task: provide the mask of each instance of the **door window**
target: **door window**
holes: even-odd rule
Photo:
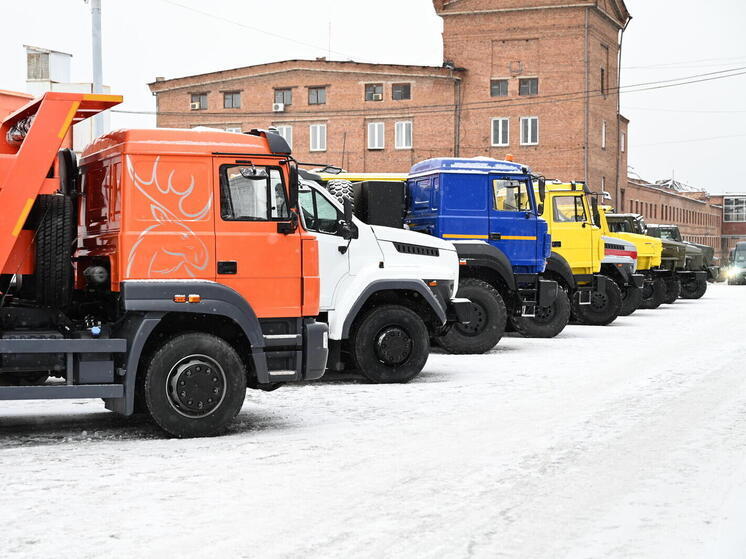
[[[335,234],[338,232],[339,222],[342,218],[342,215],[334,205],[315,190],[299,192],[299,203],[302,211],[305,228],[306,230],[329,234]]]
[[[286,197],[286,193],[281,172],[278,168],[249,165],[223,165],[221,169],[221,216],[224,221],[252,221],[285,220],[290,218]]]
[[[586,216],[585,207],[581,196],[558,196],[553,199],[554,221],[559,223],[576,222],[584,222],[588,221]]]
[[[500,211],[526,211],[530,210],[530,202],[527,189],[527,184],[525,180],[493,179],[494,209]]]

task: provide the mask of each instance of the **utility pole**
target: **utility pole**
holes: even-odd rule
[[[92,54],[93,86],[93,93],[98,94],[103,93],[102,56],[101,27],[101,0],[89,0],[91,7]],[[95,139],[104,134],[103,125],[103,115],[99,114],[93,117],[93,135]]]

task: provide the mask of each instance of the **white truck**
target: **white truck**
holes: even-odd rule
[[[341,203],[315,180],[313,174],[301,171],[299,199],[304,228],[318,239],[320,275],[320,320],[329,325],[329,354],[327,369],[335,371],[357,369],[371,382],[384,383],[407,382],[419,374],[425,365],[430,349],[430,338],[442,334],[455,322],[468,323],[472,310],[471,301],[454,297],[458,287],[459,261],[455,248],[451,243],[428,235],[394,228],[368,225],[353,215],[351,199]]]

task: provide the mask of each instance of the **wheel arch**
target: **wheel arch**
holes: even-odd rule
[[[562,280],[562,284],[571,290],[575,288],[575,280],[570,266],[567,260],[561,255],[553,251],[552,251],[547,261],[544,275],[548,278],[550,273],[556,281],[557,277]]]

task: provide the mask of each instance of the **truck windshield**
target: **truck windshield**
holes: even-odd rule
[[[736,251],[734,257],[734,262],[738,264],[746,264],[746,251]]]
[[[614,222],[616,221],[609,221],[608,224],[611,232],[620,232],[631,233],[632,229],[628,223],[624,221]]]
[[[531,202],[528,192],[528,184],[527,180],[504,179],[493,179],[494,209],[500,211],[527,211],[531,210]]]
[[[660,238],[667,240],[676,241],[680,241],[680,239],[677,231],[669,228],[659,228],[658,231]]]

